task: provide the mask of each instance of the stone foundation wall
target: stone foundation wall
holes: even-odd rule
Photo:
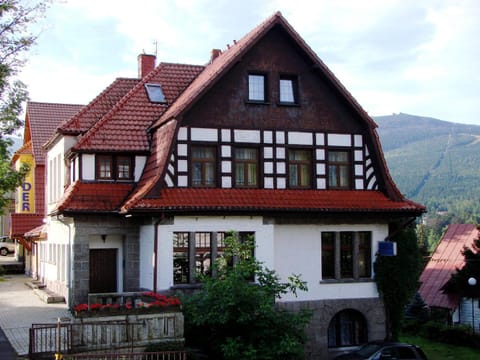
[[[371,299],[352,299],[326,300],[279,303],[279,306],[290,311],[298,311],[305,308],[311,310],[313,314],[311,321],[306,330],[308,340],[305,349],[305,359],[312,360],[322,360],[331,359],[338,354],[341,350],[328,348],[328,326],[335,315],[342,310],[351,309],[359,311],[366,319],[368,331],[368,341],[377,340],[383,340],[385,337],[385,316],[383,302],[376,297]]]

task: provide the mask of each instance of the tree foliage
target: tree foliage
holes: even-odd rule
[[[24,165],[17,171],[10,166],[11,155],[9,149],[13,142],[5,135],[11,135],[23,125],[20,116],[23,104],[27,99],[28,95],[25,84],[15,78],[25,61],[24,55],[36,41],[36,36],[29,33],[29,26],[37,20],[43,13],[47,5],[47,1],[30,2],[30,5],[25,5],[26,2],[18,0],[0,0],[0,213],[7,202],[6,195],[20,185],[29,167]]]
[[[253,241],[240,242],[233,233],[225,239],[227,249],[215,265],[215,276],[203,278],[204,284],[200,291],[184,299],[185,328],[187,344],[200,348],[208,354],[209,358],[234,360],[239,359],[265,360],[270,359],[303,359],[305,339],[305,326],[310,320],[310,313],[306,311],[295,313],[284,310],[275,305],[275,299],[289,292],[296,294],[297,290],[307,290],[305,283],[296,275],[291,276],[288,282],[282,283],[276,273],[263,267],[252,255]],[[255,285],[251,281],[253,275],[256,280]]]
[[[379,292],[384,302],[387,322],[387,340],[398,340],[399,333],[404,315],[405,309],[411,300],[418,286],[418,280],[421,270],[421,255],[414,228],[409,226],[407,229],[401,230],[393,239],[397,244],[397,256],[379,256],[374,264],[375,272],[375,278]]]

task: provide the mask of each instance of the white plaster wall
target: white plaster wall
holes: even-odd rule
[[[64,160],[65,144],[65,138],[60,138],[49,150],[47,153],[46,166],[47,170],[46,187],[46,193],[47,211],[50,212],[56,206],[56,201],[60,198],[63,193],[64,186],[65,182],[65,164]],[[60,157],[60,167],[55,174],[51,168],[52,160],[58,166],[58,157]],[[56,177],[56,186],[57,187],[53,188],[54,181],[54,177]]]
[[[140,268],[140,287],[143,288],[153,290],[153,257],[154,235],[154,226],[144,226],[140,227]]]
[[[298,299],[291,295],[285,295],[281,301],[362,298],[377,298],[378,294],[374,280],[367,282],[330,283],[321,283],[321,231],[372,231],[372,268],[379,241],[383,241],[388,234],[388,228],[385,224],[331,225],[280,225],[264,224],[262,217],[175,217],[173,224],[158,226],[158,261],[157,290],[165,290],[173,286],[173,256],[172,241],[174,232],[191,232],[254,231],[256,242],[255,256],[267,268],[276,270],[283,282],[292,274],[300,274],[302,279],[307,282],[309,292],[298,292]],[[153,285],[153,262],[152,257],[153,251],[154,225],[142,227],[140,233],[140,255],[141,260],[140,269],[140,286],[151,289]]]
[[[95,156],[92,154],[82,154],[82,162],[81,166],[82,172],[82,177],[81,175],[82,180],[94,180],[95,178]]]
[[[256,245],[255,254],[256,258],[269,268],[273,268],[273,225],[264,225],[261,217],[175,217],[173,225],[158,225],[158,259],[157,290],[169,289],[173,284],[173,252],[172,241],[174,232],[224,232],[233,230],[241,232],[254,231],[256,235]],[[141,256],[140,273],[141,277],[140,282],[140,286],[148,288],[152,288],[153,275],[150,270],[153,266],[152,258],[154,233],[153,232],[153,225],[142,227],[140,232]]]
[[[59,251],[57,246],[57,258],[55,263],[49,263],[43,260],[45,254],[41,254],[43,248],[39,246],[38,248],[39,268],[39,277],[54,291],[65,296],[65,297],[68,302],[68,291],[70,280],[70,262],[72,251],[72,246],[71,239],[73,239],[75,232],[75,228],[71,225],[67,225],[71,222],[71,218],[63,218],[66,224],[63,223],[55,217],[47,217],[48,235],[48,240],[38,242],[47,246],[50,244],[63,246],[66,245],[65,251]]]
[[[313,225],[276,225],[274,230],[275,246],[274,260],[275,264],[275,269],[284,282],[292,274],[301,275],[301,279],[307,282],[308,292],[298,292],[298,298],[291,294],[285,295],[281,301],[302,300],[338,299],[357,298],[367,298],[378,297],[378,293],[374,282],[327,283],[321,283],[321,231],[372,231],[372,264],[373,264],[378,246],[378,241],[384,240],[388,233],[387,225],[366,225],[362,224],[354,225],[331,225],[327,226]]]

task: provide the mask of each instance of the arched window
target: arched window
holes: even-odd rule
[[[331,347],[354,346],[367,342],[368,335],[366,321],[363,315],[358,311],[351,309],[347,309],[339,312],[334,316],[329,325],[328,330],[328,346]]]

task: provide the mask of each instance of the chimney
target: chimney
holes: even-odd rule
[[[222,51],[219,49],[213,49],[212,48],[211,53],[210,63],[214,63],[213,62],[219,55],[221,55]]]
[[[140,54],[137,59],[138,61],[138,77],[141,78],[145,77],[148,73],[154,69],[155,67],[156,55]]]

